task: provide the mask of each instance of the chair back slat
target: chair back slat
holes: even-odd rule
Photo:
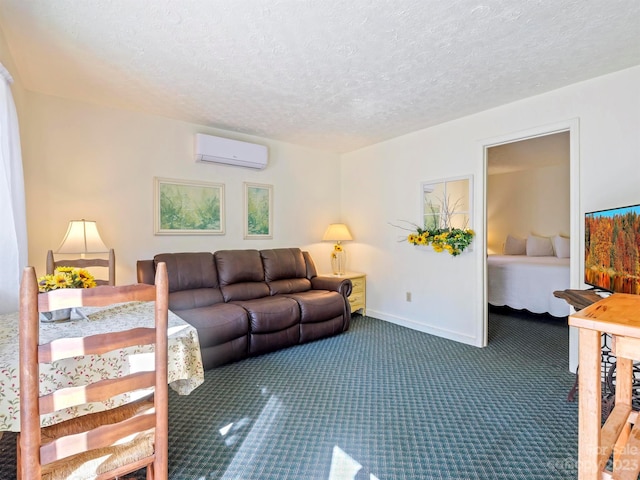
[[[119,476],[147,465],[149,475],[156,480],[166,480],[168,473],[168,353],[168,285],[166,265],[160,262],[157,267],[155,285],[100,286],[88,289],[61,289],[39,294],[34,267],[25,267],[20,289],[20,426],[18,475],[25,479],[40,479],[43,465],[83,452],[112,445],[137,433],[151,430],[154,436],[153,453],[149,458],[138,458],[129,465],[115,467]],[[132,301],[155,302],[155,328],[138,328],[80,338],[63,338],[39,345],[39,312],[86,306],[101,307]],[[56,362],[61,359],[91,355],[100,355],[110,351],[145,345],[154,345],[152,370],[131,373],[117,378],[102,379],[82,386],[64,387],[41,397],[39,393],[39,364]],[[131,404],[132,409],[147,408],[151,413],[140,413],[124,419],[111,415],[109,410],[86,417],[78,417],[47,428],[57,439],[42,445],[41,416],[62,409],[93,402],[105,401],[115,396],[142,390],[153,387],[153,402]],[[125,411],[118,407],[119,416]],[[79,431],[78,425],[88,428]],[[82,425],[85,418],[90,420]]]
[[[101,307],[119,303],[138,301],[153,301],[155,298],[155,289],[153,285],[139,284],[130,285],[114,287],[115,286],[99,286],[94,288],[84,289],[60,289],[38,294],[38,307],[39,311],[44,312],[65,308],[73,308],[86,306],[95,307]]]
[[[115,256],[114,249],[109,249],[108,259],[92,258],[87,259],[87,258],[59,260],[55,261],[52,249],[47,252],[46,267],[46,274],[53,274],[56,268],[61,267],[83,268],[85,269],[93,267],[106,267],[108,275],[106,279],[95,279],[97,285],[106,285],[115,286]]]
[[[65,266],[65,267],[82,268],[86,268],[98,266],[101,267],[109,267],[109,259],[74,259],[72,260],[60,260],[54,262],[54,268]]]
[[[107,447],[112,445],[132,435],[149,430],[155,427],[155,411],[149,413],[137,416],[124,420],[115,424],[103,425],[87,432],[68,435],[42,445],[40,449],[40,460],[43,465],[75,455],[87,451]]]
[[[141,327],[138,328],[106,334],[100,334],[84,337],[75,337],[59,339],[54,340],[46,344],[40,345],[38,349],[38,356],[40,363],[49,363],[63,359],[79,356],[92,355],[100,355],[115,350],[140,345],[145,345],[155,343],[155,328],[149,328]]]
[[[151,388],[155,385],[155,372],[151,371],[143,371],[117,378],[103,380],[87,385],[62,388],[44,396],[40,397],[39,402],[40,414],[43,415],[55,412],[59,410],[94,402],[99,402],[107,400],[115,396],[130,392]]]

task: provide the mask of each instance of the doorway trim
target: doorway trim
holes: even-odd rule
[[[481,311],[478,316],[482,320],[481,331],[482,346],[486,346],[488,342],[488,311],[486,246],[487,242],[487,190],[488,166],[488,149],[496,146],[567,131],[570,135],[570,161],[570,256],[570,282],[571,288],[578,288],[581,284],[580,278],[582,251],[581,233],[584,228],[581,221],[580,188],[579,119],[575,118],[561,122],[537,127],[526,130],[485,139],[480,141],[483,170],[482,185],[480,186],[482,207],[482,221],[484,234],[482,252],[479,256],[482,264],[479,270],[481,271],[482,297]],[[570,368],[574,371],[572,359],[575,352],[575,362],[577,365],[577,348],[572,349],[573,342],[570,335]]]

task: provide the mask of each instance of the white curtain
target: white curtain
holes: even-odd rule
[[[27,240],[25,194],[17,113],[10,87],[13,80],[11,76],[4,66],[0,63],[0,313],[4,313],[18,310],[19,298],[19,285],[21,273],[27,262]]]

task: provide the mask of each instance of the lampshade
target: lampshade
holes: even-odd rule
[[[346,225],[344,224],[334,223],[336,224],[330,224],[324,234],[322,241],[333,241],[352,240],[352,237]]]
[[[60,245],[55,253],[69,254],[82,253],[80,254],[91,253],[99,253],[108,252],[109,248],[104,244],[99,234],[95,221],[87,221],[83,219],[69,222],[68,229]]]

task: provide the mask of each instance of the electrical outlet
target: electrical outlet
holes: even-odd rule
[[[411,302],[412,300],[412,296],[411,292],[406,292],[406,300],[407,302]]]

